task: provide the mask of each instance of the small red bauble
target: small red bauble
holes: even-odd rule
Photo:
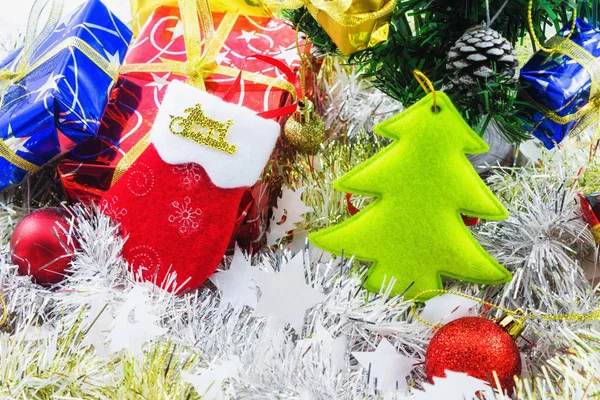
[[[57,283],[62,280],[70,263],[77,244],[73,237],[69,235],[69,225],[66,211],[59,208],[44,208],[32,212],[23,218],[16,226],[11,239],[12,262],[17,265],[20,274],[32,276],[38,284],[49,285]]]
[[[433,337],[428,347],[425,360],[425,366],[428,380],[433,383],[432,377],[445,377],[445,370],[466,373],[472,377],[494,383],[493,370],[497,374],[501,387],[511,393],[514,387],[514,376],[521,373],[521,359],[519,350],[512,336],[494,321],[478,317],[463,317],[444,325]]]
[[[478,224],[480,220],[478,217],[475,217],[467,216],[463,214],[461,214],[463,221],[466,226],[473,226]]]

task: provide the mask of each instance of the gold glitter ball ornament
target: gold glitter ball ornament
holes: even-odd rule
[[[318,150],[325,137],[326,131],[325,126],[320,116],[315,113],[313,104],[310,100],[305,99],[298,103],[298,109],[287,121],[284,128],[284,135],[287,141],[301,153],[310,154],[315,154]]]

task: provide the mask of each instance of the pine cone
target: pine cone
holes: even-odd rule
[[[457,85],[468,86],[487,81],[493,80],[495,75],[513,76],[518,63],[516,53],[509,42],[493,29],[478,26],[469,30],[459,39],[455,43],[448,54],[447,69],[454,71],[453,82]]]

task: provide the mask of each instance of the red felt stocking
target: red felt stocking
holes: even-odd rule
[[[123,249],[123,256],[144,278],[178,293],[199,286],[214,272],[222,259],[235,228],[238,211],[244,194],[258,179],[268,160],[277,139],[280,127],[277,123],[259,117],[247,109],[224,101],[212,95],[180,82],[172,82],[169,87],[150,134],[151,144],[102,199],[103,212],[121,224],[123,235],[128,237]],[[169,275],[176,273],[177,286],[166,287]]]

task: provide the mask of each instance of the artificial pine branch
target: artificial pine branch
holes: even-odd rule
[[[422,90],[414,79],[411,71],[418,69],[424,72],[438,88],[450,86],[452,75],[446,68],[447,53],[455,42],[468,29],[486,21],[486,3],[479,0],[400,0],[392,14],[388,40],[373,47],[354,54],[349,61],[360,65],[364,70],[364,77],[371,78],[379,89],[400,101],[408,107],[423,96]],[[505,139],[512,143],[519,143],[529,138],[521,120],[514,116],[521,107],[529,107],[515,99],[517,82],[496,81],[482,84],[476,91],[476,98],[462,96],[462,92],[450,95],[465,118],[477,129],[490,114],[498,124]],[[535,34],[542,39],[548,27],[552,26],[557,30],[571,21],[573,7],[577,6],[579,16],[598,25],[598,0],[579,1],[577,5],[571,0],[535,0],[532,21]],[[509,0],[492,24],[493,28],[514,45],[520,42],[529,35],[527,15],[528,0]],[[300,29],[308,35],[314,43],[328,53],[337,52],[335,45],[312,17],[308,14],[300,23]],[[296,25],[306,11],[302,9],[287,12],[286,17]],[[505,0],[489,0],[490,14],[492,18],[504,4]]]

